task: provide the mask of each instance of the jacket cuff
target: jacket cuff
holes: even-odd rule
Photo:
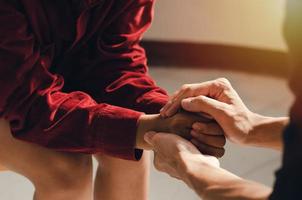
[[[107,105],[106,107],[101,109],[101,112],[98,113],[95,120],[95,125],[98,136],[97,135],[97,140],[95,145],[104,153],[109,155],[123,159],[130,160],[138,160],[142,157],[143,151],[135,148],[136,144],[136,140],[137,124],[139,118],[143,113],[120,107]]]

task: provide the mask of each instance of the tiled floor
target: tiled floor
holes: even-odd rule
[[[165,88],[171,93],[184,83],[199,82],[210,80],[219,77],[227,77],[232,83],[246,103],[252,110],[263,114],[275,116],[282,116],[287,114],[287,111],[293,99],[288,89],[284,80],[231,72],[205,70],[179,69],[152,68],[150,72],[152,76],[156,79],[159,85]],[[258,181],[268,185],[272,185],[274,179],[273,174],[280,164],[280,154],[274,151],[254,148],[244,148],[229,144],[227,146],[227,152],[225,156],[221,161],[222,166],[231,171],[246,178]],[[176,180],[172,179],[165,174],[159,173],[152,169],[150,200],[197,200],[198,198],[192,191],[183,184]],[[30,200],[32,195],[33,189],[30,183],[20,176],[10,173],[0,173],[0,200]]]

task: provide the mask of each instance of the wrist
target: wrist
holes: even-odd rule
[[[280,150],[282,147],[282,134],[284,129],[288,123],[290,118],[286,117],[268,117],[257,114],[254,113],[252,117],[251,118],[252,128],[250,132],[248,134],[243,144],[245,145],[261,147],[266,147]]]
[[[150,149],[151,149],[150,145],[146,142],[145,143],[144,137],[145,133],[151,131],[157,131],[158,128],[157,127],[160,121],[160,115],[158,114],[148,115],[144,114],[139,117],[137,124],[136,143],[136,148],[149,150]]]
[[[248,116],[249,121],[250,125],[250,128],[246,135],[246,136],[242,142],[242,145],[246,145],[249,146],[256,142],[255,140],[261,139],[259,137],[259,132],[261,132],[261,128],[260,124],[263,124],[266,119],[266,117],[258,114],[256,113],[250,112],[250,113]]]
[[[207,162],[202,159],[195,159],[195,161],[188,161],[192,163],[191,164],[185,163],[184,168],[185,173],[183,173],[183,175],[182,180],[200,196],[202,198],[209,194],[214,188],[221,189],[227,188],[230,184],[231,185],[241,182],[242,180],[241,178],[219,167],[211,165],[211,164]],[[193,166],[192,162],[194,162]],[[223,199],[225,198],[220,198]]]
[[[212,165],[209,160],[205,160],[202,155],[195,155],[183,153],[178,156],[177,163],[179,164],[177,169],[180,176],[183,181],[190,187],[196,191],[196,187],[201,188],[205,188],[210,185],[212,184],[211,179],[211,178],[206,174],[222,169],[217,166]]]

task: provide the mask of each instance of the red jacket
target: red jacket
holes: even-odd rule
[[[139,158],[141,152],[134,149],[137,125],[137,121],[142,112],[151,113],[157,113],[167,100],[166,92],[156,86],[147,73],[145,52],[139,44],[142,35],[150,25],[152,19],[154,0],[0,0],[0,117],[5,117],[10,123],[13,135],[22,140],[39,144],[52,149],[72,152],[91,153],[101,152],[127,159]]]

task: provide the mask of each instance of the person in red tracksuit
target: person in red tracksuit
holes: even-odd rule
[[[100,163],[95,184],[95,199],[123,199],[140,200],[147,199],[148,161],[147,153],[142,157],[142,149],[150,148],[143,138],[145,132],[150,130],[172,132],[190,139],[190,126],[197,121],[209,122],[201,117],[182,112],[168,119],[161,118],[158,112],[167,101],[166,92],[157,86],[147,73],[145,50],[139,45],[143,34],[150,25],[153,14],[154,0],[0,0],[0,154],[0,163],[8,169],[21,174],[30,179],[36,188],[35,199],[67,199],[80,200],[92,198],[91,156],[86,154],[94,154]],[[224,154],[223,146],[212,145],[212,139],[201,141],[197,145],[201,151],[218,156]],[[212,132],[220,132],[220,128],[216,125]],[[219,144],[224,144],[224,137],[221,135]]]

